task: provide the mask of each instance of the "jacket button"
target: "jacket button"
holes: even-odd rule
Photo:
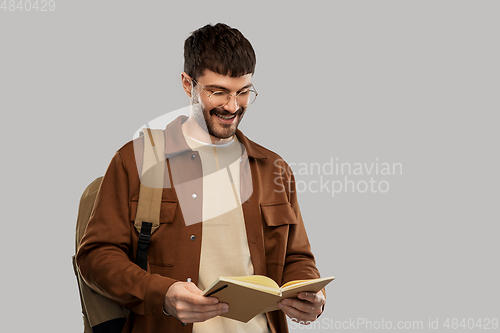
[[[196,157],[196,155],[194,154],[193,155],[192,153],[191,158],[193,161]]]
[[[195,235],[191,235],[190,238],[193,242],[196,238],[196,236]]]
[[[186,323],[182,323],[182,326],[186,326]]]
[[[193,280],[191,278],[187,278],[187,282],[191,282]]]
[[[196,194],[192,194],[192,198],[195,199],[197,198],[197,195]]]

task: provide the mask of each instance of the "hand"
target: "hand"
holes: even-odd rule
[[[293,320],[298,322],[298,323],[307,325],[316,320],[318,316],[322,313],[322,308],[325,303],[325,298],[321,290],[317,293],[309,292],[300,292],[298,295],[299,300],[290,298],[282,300],[279,304],[279,306],[285,314]]]
[[[193,282],[174,282],[169,288],[165,296],[164,303],[164,309],[167,313],[185,323],[202,322],[228,311],[228,304],[224,303],[218,303],[218,299],[214,297],[208,297],[202,296],[202,292]]]

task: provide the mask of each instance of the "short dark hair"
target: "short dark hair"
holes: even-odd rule
[[[222,23],[218,23],[215,25],[207,25],[195,31],[185,40],[184,47],[184,71],[195,80],[204,73],[205,69],[224,75],[228,75],[232,77],[237,77],[255,72],[256,58],[255,53],[251,44],[238,30]]]

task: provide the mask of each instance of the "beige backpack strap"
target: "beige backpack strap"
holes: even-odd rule
[[[156,129],[144,128],[144,152],[140,190],[136,217],[134,225],[140,234],[143,221],[152,223],[151,234],[159,227],[161,203],[165,169],[165,140],[164,131],[160,129]]]
[[[136,263],[145,270],[147,270],[147,253],[151,234],[160,226],[160,214],[165,168],[165,135],[163,130],[157,129],[143,128],[144,138],[144,153],[139,197],[137,211],[134,225],[139,233],[139,239]]]

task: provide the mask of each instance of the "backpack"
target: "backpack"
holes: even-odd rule
[[[139,234],[138,247],[136,259],[136,265],[147,271],[147,261],[148,251],[151,235],[159,226],[162,192],[165,166],[164,159],[159,159],[160,154],[165,153],[165,138],[163,130],[145,128],[141,133],[144,138],[144,150],[142,172],[137,212],[134,225]],[[75,253],[72,258],[74,271],[76,276],[79,289],[84,325],[84,333],[120,333],[130,312],[128,309],[103,296],[89,287],[83,279],[76,264],[76,254],[79,248],[81,240],[85,232],[88,221],[91,217],[94,205],[103,176],[102,175],[89,184],[81,196],[76,224]]]

